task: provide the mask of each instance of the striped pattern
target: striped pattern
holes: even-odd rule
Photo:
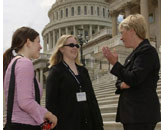
[[[121,124],[120,123],[116,123],[115,120],[117,106],[118,98],[119,96],[114,94],[115,90],[115,80],[113,81],[107,82],[108,80],[104,79],[106,80],[102,80],[102,82],[98,84],[93,84],[95,93],[97,98],[98,102],[100,108],[104,123],[104,129],[107,130],[123,130],[123,128]],[[161,103],[161,78],[158,83],[158,87],[157,91],[160,101],[160,105]],[[3,124],[5,124],[6,119],[6,115],[5,106],[3,102]],[[44,106],[45,106],[45,91],[44,89],[43,97],[41,101],[41,105]],[[154,130],[161,130],[161,123],[158,123],[156,129]],[[160,73],[160,78],[161,76],[161,71]],[[105,76],[101,77],[104,78],[105,78]]]

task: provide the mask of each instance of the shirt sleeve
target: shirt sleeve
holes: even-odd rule
[[[21,59],[19,60],[18,60],[16,65],[15,72],[15,78],[16,82],[15,83],[17,95],[17,99],[19,107],[24,111],[30,115],[38,124],[40,124],[44,122],[44,116],[47,111],[47,109],[41,106],[35,100],[35,92],[33,88],[34,88],[34,72],[33,65],[31,61],[27,59]]]
[[[47,78],[46,85],[46,108],[55,115],[58,116],[58,101],[59,89],[60,81],[59,77],[60,73],[57,69],[53,67],[53,69],[52,67],[49,71],[49,74]]]
[[[138,84],[142,84],[149,75],[151,75],[154,69],[154,67],[153,67],[155,63],[157,56],[156,58],[156,53],[154,49],[149,48],[147,49],[136,57],[134,61],[131,69],[128,69],[126,68],[118,62],[114,65],[111,71],[111,73],[115,75],[117,77],[122,81],[126,83],[132,87],[135,87],[140,85]]]

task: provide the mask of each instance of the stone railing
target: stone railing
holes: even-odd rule
[[[99,44],[95,46],[94,51],[95,49],[94,53],[102,52],[102,48],[105,46],[109,46],[107,47],[112,48],[119,45],[124,46],[122,41],[120,39],[120,35],[116,35],[116,36],[110,39]]]
[[[110,11],[113,11],[121,8],[127,4],[131,2],[137,1],[135,0],[116,0],[116,1],[111,3],[110,6]]]
[[[39,59],[49,59],[51,55],[51,54],[40,53],[40,55]]]
[[[40,53],[40,57],[37,59],[33,60],[33,64],[37,63],[39,60],[49,60],[50,56],[50,54]]]
[[[111,35],[112,33],[112,29],[105,29],[107,28],[103,29],[96,33],[91,36],[90,37],[91,41],[92,41],[104,35]]]

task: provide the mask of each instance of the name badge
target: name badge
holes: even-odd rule
[[[84,92],[78,92],[80,93],[76,93],[77,101],[80,102],[88,100],[86,98],[86,93]]]

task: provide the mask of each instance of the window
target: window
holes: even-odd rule
[[[103,17],[105,17],[105,8],[103,8]]]
[[[84,6],[84,14],[87,15],[87,6]]]
[[[66,8],[66,17],[68,17],[68,8]]]
[[[74,16],[74,7],[72,7],[71,10],[71,16]]]
[[[154,14],[152,13],[150,14],[149,15],[149,23],[154,23]]]
[[[93,15],[93,6],[91,6],[91,15]]]
[[[99,7],[97,7],[97,14],[99,17]]]
[[[63,18],[63,10],[61,10],[61,18]]]
[[[78,15],[82,14],[81,13],[81,9],[79,5],[78,7]]]

